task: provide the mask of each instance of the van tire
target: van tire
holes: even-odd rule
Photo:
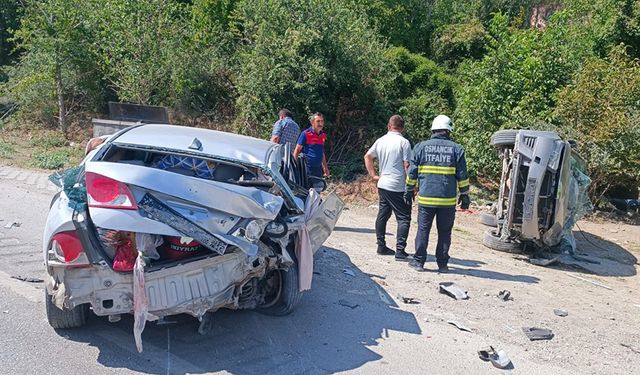
[[[523,248],[522,243],[516,242],[506,242],[501,240],[500,237],[496,236],[493,230],[489,230],[484,232],[483,239],[483,245],[491,249],[504,252],[513,253],[521,253]]]
[[[274,305],[267,308],[262,308],[258,307],[257,311],[266,315],[277,316],[284,316],[290,314],[301,299],[302,293],[299,289],[299,273],[296,259],[293,264],[288,270],[276,270],[280,273],[281,287],[281,294],[279,299]]]
[[[70,309],[65,308],[61,309],[56,306],[52,301],[52,297],[45,288],[45,304],[47,319],[50,325],[55,329],[65,329],[78,328],[84,326],[87,321],[89,313],[89,304],[83,304]]]
[[[518,130],[500,130],[496,132],[491,136],[490,145],[498,147],[510,146],[514,146],[516,141],[517,133],[518,135]]]
[[[487,226],[496,227],[497,225],[497,220],[495,214],[486,213],[482,213],[480,216],[480,223]]]

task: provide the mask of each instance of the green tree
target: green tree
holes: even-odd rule
[[[42,1],[26,0],[20,28],[15,31],[14,40],[17,48],[23,51],[16,66],[6,69],[10,80],[2,86],[10,101],[19,104],[23,113],[36,112],[45,120],[55,115],[59,129],[66,133],[67,127],[66,115],[82,105],[91,90],[99,90],[95,84],[100,82],[95,75],[95,67],[89,56],[89,47],[92,40],[90,36],[91,32],[84,16],[84,2],[77,0],[46,0]]]
[[[637,189],[640,184],[640,60],[631,58],[627,53],[627,47],[621,45],[612,49],[606,58],[593,57],[586,60],[584,66],[575,76],[574,81],[558,94],[558,104],[554,112],[561,127],[562,132],[578,141],[580,153],[587,159],[589,173],[593,181],[592,188],[592,195],[598,197],[608,192],[611,188],[623,186],[631,190]]]
[[[237,22],[237,64],[235,68],[235,82],[238,93],[237,105],[240,112],[239,123],[244,132],[265,137],[270,130],[275,114],[279,108],[285,107],[294,111],[303,127],[307,122],[304,118],[311,112],[322,111],[332,126],[327,127],[330,132],[344,133],[357,126],[367,124],[377,113],[377,106],[390,82],[383,55],[384,45],[365,17],[347,3],[336,0],[327,1],[319,0],[270,0],[259,2],[247,1],[239,3],[235,15]]]

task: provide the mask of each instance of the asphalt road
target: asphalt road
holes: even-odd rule
[[[109,323],[107,318],[92,316],[86,327],[74,330],[54,330],[48,324],[45,316],[42,284],[20,281],[10,276],[43,278],[44,272],[40,242],[49,203],[54,190],[47,182],[45,174],[0,166],[0,296],[0,374],[94,374],[143,373],[147,374],[218,373],[256,374],[261,373],[288,374],[319,374],[341,372],[366,373],[433,373],[494,373],[498,371],[475,356],[475,350],[487,345],[479,335],[461,335],[447,324],[429,324],[405,306],[398,306],[396,297],[361,272],[340,244],[349,233],[336,231],[318,257],[312,290],[304,295],[298,309],[288,317],[270,317],[249,311],[220,311],[214,315],[214,325],[210,334],[202,336],[197,333],[198,321],[188,316],[176,316],[173,323],[165,325],[148,323],[143,335],[144,353],[137,353],[132,333],[133,319],[126,316],[118,323]],[[520,358],[515,369],[523,373],[568,373],[563,369],[529,360],[523,350],[514,347],[509,355]],[[345,267],[351,267],[358,277],[352,277],[342,272]],[[343,307],[341,299],[356,304],[357,308]],[[19,227],[3,228],[11,221],[22,223]]]

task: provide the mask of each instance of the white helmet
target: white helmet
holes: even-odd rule
[[[439,115],[434,118],[432,122],[431,131],[440,130],[444,130],[453,131],[453,124],[451,120],[448,116],[444,115]]]

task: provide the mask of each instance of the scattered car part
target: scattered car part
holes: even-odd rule
[[[452,325],[459,329],[459,330],[468,332],[472,332],[472,330],[471,329],[456,321],[452,320],[448,320],[447,323]]]
[[[39,278],[29,277],[19,275],[17,276],[13,276],[12,274],[11,278],[26,282],[35,283],[41,283],[45,281]]]
[[[439,282],[439,292],[445,294],[457,300],[461,300],[468,299],[468,293],[466,289],[453,282]]]
[[[540,340],[551,340],[554,336],[553,332],[549,329],[533,327],[523,327],[522,329],[525,334],[531,341]]]
[[[553,311],[555,315],[559,316],[560,317],[564,317],[568,316],[568,311],[563,309],[554,309]]]
[[[343,299],[340,299],[338,303],[342,306],[348,307],[352,309],[354,309],[360,305]]]
[[[497,219],[495,215],[496,214],[484,213],[484,212],[480,214],[480,223],[491,227],[496,227],[497,225]]]
[[[511,292],[507,290],[503,290],[498,293],[497,297],[503,301],[507,302],[505,301],[513,300],[513,298],[511,296]]]

